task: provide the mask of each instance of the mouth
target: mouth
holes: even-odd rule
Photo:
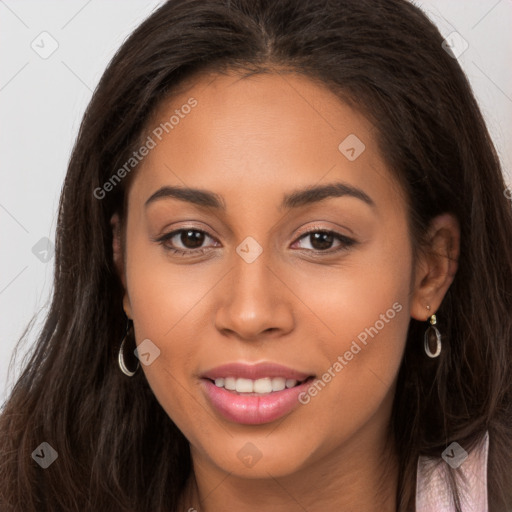
[[[309,387],[315,376],[310,374],[272,363],[260,363],[256,365],[241,363],[230,363],[210,370],[201,375],[202,389],[212,409],[226,420],[239,424],[256,425],[268,423],[277,420],[290,413],[300,405],[299,396]]]

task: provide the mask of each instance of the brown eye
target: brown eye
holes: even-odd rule
[[[321,250],[330,249],[335,239],[332,233],[322,232],[317,232],[315,233],[309,234],[311,243],[314,249]]]
[[[180,232],[179,240],[186,248],[193,249],[200,247],[204,241],[205,237],[205,233],[197,230],[184,230]]]
[[[302,247],[302,248],[310,251],[325,252],[331,253],[347,249],[356,243],[356,241],[343,235],[332,231],[315,229],[304,234],[298,239],[309,241],[311,248],[307,247]],[[336,241],[338,242],[338,246],[334,249],[331,248]]]
[[[193,255],[206,252],[209,249],[203,245],[208,238],[214,240],[212,237],[202,230],[187,228],[183,228],[164,235],[155,241],[159,242],[163,246],[165,250],[181,255]]]

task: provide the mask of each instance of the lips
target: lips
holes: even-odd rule
[[[223,365],[204,372],[201,376],[202,388],[213,409],[227,420],[237,423],[254,425],[272,422],[289,413],[299,405],[298,397],[301,392],[305,391],[314,377],[310,374],[276,364],[266,362],[253,365],[234,363]]]

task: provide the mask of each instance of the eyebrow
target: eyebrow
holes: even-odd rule
[[[280,206],[280,210],[297,208],[319,202],[328,198],[345,197],[343,196],[353,197],[362,201],[374,209],[376,207],[375,202],[363,190],[348,184],[340,182],[337,182],[319,186],[313,186],[297,190],[285,195]],[[225,211],[226,207],[223,197],[213,192],[201,189],[187,187],[165,186],[159,189],[148,198],[145,203],[145,207],[158,200],[163,199],[172,198],[191,203],[200,206],[213,208]]]

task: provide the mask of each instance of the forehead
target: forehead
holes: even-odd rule
[[[278,72],[258,74],[244,77],[237,73],[222,74],[206,73],[191,80],[160,105],[148,123],[146,133],[155,143],[137,170],[133,185],[134,193],[141,201],[159,186],[171,184],[204,188],[223,194],[231,194],[231,203],[242,202],[247,206],[248,195],[255,201],[263,195],[281,200],[283,190],[322,183],[342,180],[367,190],[369,194],[387,195],[386,200],[396,200],[397,184],[383,163],[375,138],[376,130],[364,116],[344,103],[324,85],[299,74]]]

